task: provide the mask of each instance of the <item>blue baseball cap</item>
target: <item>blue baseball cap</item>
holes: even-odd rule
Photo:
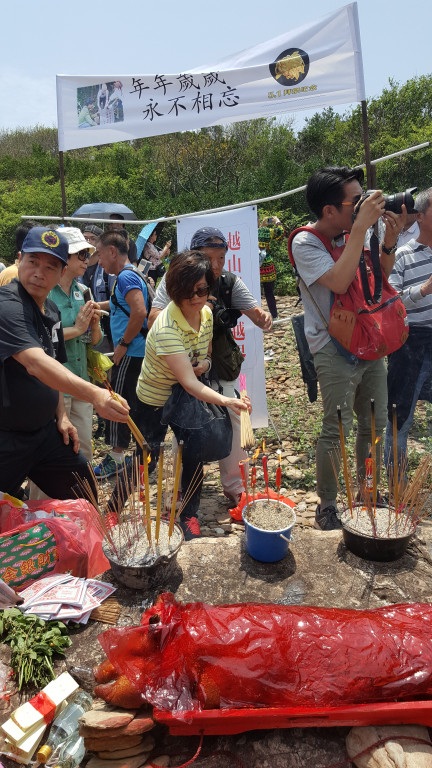
[[[23,242],[21,250],[24,253],[35,253],[40,252],[49,254],[59,259],[67,265],[69,248],[68,242],[64,235],[59,231],[36,226],[30,229]]]
[[[196,231],[192,237],[190,245],[190,250],[196,250],[202,247],[211,247],[228,248],[227,242],[225,237],[219,229],[210,227],[205,227]],[[215,238],[222,240],[222,244],[218,244],[209,242]]]

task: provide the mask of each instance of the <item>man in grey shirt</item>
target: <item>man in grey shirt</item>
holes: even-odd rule
[[[265,331],[272,330],[272,318],[270,313],[263,310],[240,278],[224,269],[225,258],[228,247],[226,239],[220,230],[210,227],[206,227],[196,231],[192,237],[190,250],[198,250],[209,258],[215,281],[211,289],[209,302],[213,309],[214,319],[212,362],[211,372],[208,372],[206,362],[196,369],[197,376],[205,373],[212,377],[211,385],[215,390],[220,386],[224,395],[228,397],[236,397],[237,379],[241,363],[240,350],[232,356],[238,360],[238,371],[233,365],[231,377],[226,361],[235,344],[230,328],[235,326],[240,315],[244,314],[258,327]],[[229,411],[233,429],[232,451],[229,456],[219,462],[223,492],[233,506],[238,504],[243,488],[239,466],[239,462],[248,457],[240,445],[240,417]],[[159,313],[171,301],[165,289],[165,277],[163,277],[156,291],[148,321],[149,329]],[[226,379],[220,373],[225,372]]]
[[[375,400],[376,434],[379,438],[386,424],[387,398],[386,367],[384,358],[370,361],[355,359],[354,364],[335,345],[328,334],[327,327],[333,295],[346,293],[357,272],[367,230],[382,216],[386,227],[380,255],[382,269],[388,277],[393,266],[398,234],[403,225],[404,218],[384,209],[385,201],[380,190],[373,191],[358,207],[362,194],[363,170],[343,168],[323,168],[313,174],[308,182],[306,196],[309,207],[318,220],[311,225],[312,231],[300,231],[292,240],[292,253],[300,278],[300,286],[305,312],[305,333],[313,357],[323,402],[323,422],[316,450],[316,467],[317,491],[320,501],[316,511],[315,525],[322,530],[333,530],[341,527],[336,504],[338,475],[340,459],[337,407],[340,406],[344,432],[346,437],[352,428],[354,412],[358,423],[356,446],[357,476],[361,484],[365,473],[365,460],[369,454],[371,439],[371,399]],[[328,242],[328,248],[323,243],[320,236]]]

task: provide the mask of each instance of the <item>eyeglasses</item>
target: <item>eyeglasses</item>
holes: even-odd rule
[[[343,206],[350,206],[355,207],[359,201],[361,199],[362,195],[358,195],[354,197],[352,201],[342,201],[341,204]]]
[[[91,255],[89,250],[82,250],[76,253],[76,254],[78,258],[81,262],[84,262],[90,259]]]
[[[198,288],[191,293],[190,295],[185,298],[189,299],[193,299],[195,295],[201,298],[205,296],[208,296],[210,292],[210,288],[208,286]]]

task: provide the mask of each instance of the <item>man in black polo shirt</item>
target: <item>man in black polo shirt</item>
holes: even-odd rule
[[[67,392],[93,405],[98,413],[105,418],[126,422],[129,410],[125,400],[115,401],[108,391],[97,387],[74,375],[62,365],[66,358],[60,315],[56,305],[47,298],[50,290],[57,284],[68,259],[68,244],[61,232],[34,226],[25,238],[18,268],[18,279],[0,289],[0,490],[15,495],[27,476],[50,497],[62,499],[73,498],[77,489],[77,475],[88,481],[96,497],[96,488],[85,458],[80,452],[77,432],[65,413],[61,392]],[[82,312],[88,311],[84,306]]]

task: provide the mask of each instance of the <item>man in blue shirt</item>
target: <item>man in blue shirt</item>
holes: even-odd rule
[[[117,231],[104,232],[98,242],[99,263],[107,273],[117,275],[110,301],[110,325],[114,349],[111,382],[114,391],[126,398],[130,406],[132,420],[135,414],[137,401],[136,387],[145,351],[145,339],[147,324],[148,290],[145,280],[128,260],[128,246],[124,237]],[[130,431],[126,425],[110,422],[108,442],[112,446],[111,450],[99,465],[94,470],[97,477],[105,478],[115,474],[120,470],[125,458],[124,452],[128,449],[130,441]]]

